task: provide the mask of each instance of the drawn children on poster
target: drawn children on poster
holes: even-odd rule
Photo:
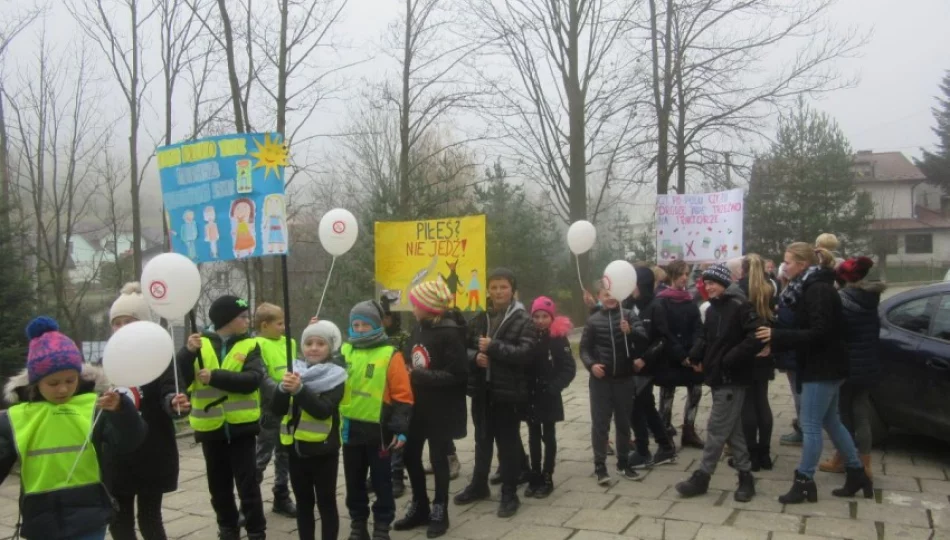
[[[204,239],[209,245],[211,257],[217,260],[218,256],[218,249],[217,244],[220,236],[218,227],[215,220],[216,216],[215,211],[213,206],[207,206],[204,210],[204,219],[206,223],[204,230]]]
[[[192,259],[197,259],[196,243],[195,243],[198,237],[198,229],[196,224],[194,211],[190,210],[186,210],[183,214],[183,224],[180,233],[181,240],[186,244],[188,257]]]
[[[232,202],[230,213],[232,234],[233,250],[236,258],[246,258],[253,255],[256,247],[256,242],[254,226],[254,204],[252,200],[247,198],[238,198]]]
[[[449,289],[452,294],[452,308],[456,307],[456,296],[460,286],[461,282],[456,270],[459,261],[457,259],[454,263],[446,262],[450,272],[448,276],[445,276],[440,273],[441,278]]]
[[[287,233],[285,208],[283,195],[268,195],[264,201],[264,219],[262,219],[262,231],[267,247],[267,253],[287,253]]]
[[[471,276],[467,286],[468,298],[468,302],[467,311],[473,311],[473,301],[474,303],[474,310],[476,311],[481,309],[480,304],[480,291],[481,287],[477,269],[472,269]]]
[[[236,189],[238,193],[249,193],[253,191],[251,160],[246,159],[236,161]]]

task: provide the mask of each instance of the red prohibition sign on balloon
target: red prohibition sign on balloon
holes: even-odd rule
[[[344,232],[346,228],[346,224],[342,221],[338,220],[339,221],[335,221],[332,225],[332,229],[335,233],[340,234]]]
[[[157,300],[161,300],[166,296],[167,292],[167,285],[163,281],[159,280],[155,280],[150,283],[149,287],[150,295]]]
[[[602,279],[603,283],[605,289],[609,291],[611,288],[611,282],[610,278],[606,275],[604,275]]]

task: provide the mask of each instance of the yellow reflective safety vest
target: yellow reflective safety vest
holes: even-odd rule
[[[393,346],[385,346],[368,349],[355,349],[348,343],[341,348],[346,364],[347,378],[344,389],[344,394],[340,407],[341,418],[370,423],[380,423],[384,403],[383,399],[387,381],[387,375],[390,362],[396,350]]]
[[[293,399],[292,397],[290,407],[288,414],[284,416],[281,426],[280,435],[281,444],[288,446],[293,444],[295,440],[310,443],[320,443],[326,441],[332,430],[333,418],[318,419],[310,415],[300,407],[300,416],[296,424],[293,421],[293,412],[294,408]]]
[[[267,374],[270,378],[277,382],[281,382],[287,369],[286,336],[276,339],[270,339],[262,337],[257,337],[256,339],[261,348],[261,353]],[[297,345],[295,340],[291,340],[292,354],[291,358],[297,358]]]
[[[75,396],[66,403],[59,405],[43,401],[17,404],[9,409],[8,413],[21,466],[21,488],[26,495],[45,493],[58,490],[93,485],[101,482],[99,465],[96,451],[92,443],[87,444],[80,457],[79,453],[92,428],[97,398],[96,393],[83,393]],[[79,456],[75,471],[67,482],[67,476]]]
[[[226,424],[244,424],[258,421],[261,415],[260,398],[259,389],[249,394],[231,393],[203,384],[196,377],[189,389],[191,396],[192,410],[189,417],[189,423],[194,430],[200,432],[210,432],[221,428]],[[218,355],[210,339],[202,337],[201,358],[207,370],[221,369],[234,372],[242,371],[246,357],[259,345],[256,339],[244,339],[236,343],[221,362]],[[196,357],[194,364],[195,374],[200,368]]]

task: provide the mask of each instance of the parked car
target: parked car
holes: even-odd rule
[[[884,371],[881,381],[871,390],[872,410],[872,428],[875,443],[886,438],[889,426],[898,426],[907,431],[927,435],[950,442],[950,283],[944,282],[899,293],[882,302],[879,308],[881,324],[880,356]]]

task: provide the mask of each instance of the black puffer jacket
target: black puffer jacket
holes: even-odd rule
[[[501,403],[525,403],[528,397],[527,378],[527,370],[533,360],[533,350],[537,343],[537,332],[530,316],[520,302],[515,302],[503,313],[482,313],[473,318],[468,325],[468,353],[469,361],[468,394],[473,397],[490,393],[492,400]],[[493,339],[487,353],[490,360],[489,369],[478,367],[475,362],[478,351],[479,338],[488,336]],[[498,318],[502,319],[496,325],[492,324]]]
[[[883,282],[862,282],[850,283],[839,291],[845,322],[845,339],[848,348],[850,363],[849,383],[860,386],[869,386],[876,382],[881,372],[881,367],[878,354],[880,326],[878,307],[881,295],[887,287]]]
[[[795,313],[791,308],[779,302],[776,311],[776,318],[773,327],[776,328],[786,329],[795,327]],[[773,350],[773,355],[777,369],[793,372],[797,370],[797,366],[796,353],[792,350],[777,352]]]
[[[580,347],[581,360],[589,372],[595,364],[605,365],[606,378],[625,378],[634,376],[633,361],[641,356],[649,344],[649,340],[646,329],[638,317],[631,311],[619,307],[610,310],[600,309],[589,317],[581,338]],[[628,336],[621,331],[621,320],[627,320],[632,330]]]
[[[320,393],[312,391],[304,384],[294,397],[291,408],[291,394],[279,389],[276,390],[270,404],[270,412],[276,417],[282,419],[289,411],[291,415],[291,424],[296,427],[300,420],[302,411],[306,411],[310,416],[319,419],[332,418],[331,430],[326,440],[322,442],[310,442],[295,440],[292,446],[296,455],[305,458],[338,454],[341,445],[340,436],[340,425],[339,406],[343,398],[346,383],[342,383],[328,391]],[[340,355],[334,355],[330,361],[345,369],[345,363]]]
[[[576,375],[576,365],[568,338],[572,325],[567,317],[557,317],[548,330],[539,332],[539,343],[535,350],[535,359],[530,371],[529,391],[531,396],[528,417],[529,421],[542,422],[559,422],[565,420],[562,393],[570,384]]]
[[[412,418],[410,432],[416,433],[419,425],[426,437],[437,437],[461,439],[467,435],[467,413],[465,393],[468,374],[467,365],[467,353],[462,329],[454,319],[446,317],[436,322],[429,320],[421,321],[415,328],[406,343],[405,355],[411,367],[410,376],[414,399]]]
[[[764,321],[758,316],[750,303],[743,296],[734,294],[728,288],[720,297],[710,300],[710,305],[706,312],[702,333],[691,351],[689,357],[692,364],[702,364],[705,384],[713,388],[730,385],[746,386],[752,382],[755,356],[765,346],[755,338],[756,329],[764,325]]]
[[[795,315],[795,328],[776,328],[772,330],[771,347],[773,352],[792,350],[796,351],[797,373],[796,384],[801,392],[801,383],[810,382],[847,379],[849,372],[848,348],[845,343],[845,325],[841,299],[834,285],[835,273],[832,269],[822,268],[814,271],[802,284],[801,298],[791,307]]]
[[[661,285],[651,306],[642,317],[645,325],[664,336],[664,346],[659,356],[653,360],[647,352],[644,358],[655,377],[656,385],[670,387],[702,384],[703,376],[696,373],[690,368],[682,365],[683,360],[688,359],[689,353],[701,333],[702,323],[700,312],[690,293],[684,290],[678,290]]]

